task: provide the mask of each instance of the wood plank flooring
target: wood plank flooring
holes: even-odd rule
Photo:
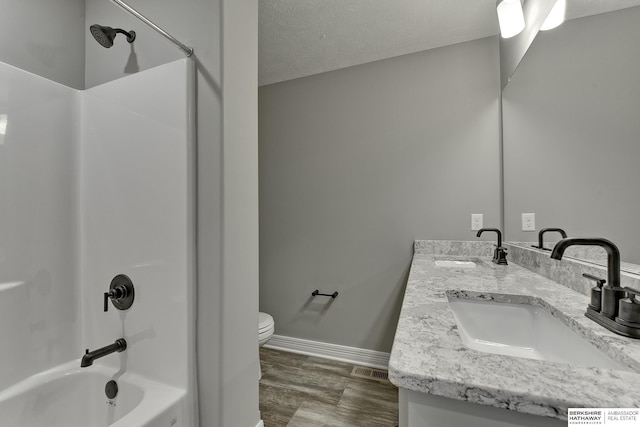
[[[268,349],[260,348],[262,375],[260,383],[260,405],[261,417],[266,427],[320,427],[324,426],[339,427],[396,427],[398,419],[398,389],[390,383],[354,377],[350,375],[354,365],[340,362]]]

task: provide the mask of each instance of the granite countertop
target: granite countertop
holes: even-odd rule
[[[389,363],[389,379],[398,387],[420,392],[537,415],[566,419],[568,407],[640,407],[640,341],[627,338],[612,333],[584,316],[585,309],[589,301],[588,297],[511,262],[506,266],[492,264],[490,256],[477,256],[472,253],[487,255],[487,249],[478,251],[477,245],[465,255],[426,253],[432,249],[416,242],[416,252],[413,259]],[[498,299],[506,302],[527,302],[543,306],[572,329],[614,359],[634,372],[570,365],[480,352],[465,347],[459,336],[454,316],[449,307],[447,296],[477,299],[495,299],[489,294],[507,295]],[[476,268],[448,268],[435,266],[436,259],[473,260],[478,264]]]
[[[564,257],[603,266],[607,266],[607,254],[604,248],[597,246],[571,246],[564,252]],[[640,275],[640,265],[633,263],[621,261],[621,271],[631,273],[636,275]],[[531,248],[538,243],[536,242],[504,242],[507,244],[522,246],[527,248]],[[545,248],[552,250],[556,242],[549,242],[544,244]],[[535,250],[539,250],[536,246]]]

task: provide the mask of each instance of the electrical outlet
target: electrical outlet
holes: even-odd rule
[[[471,230],[474,231],[480,230],[483,226],[483,214],[471,214]]]
[[[522,213],[522,231],[535,231],[535,213]]]

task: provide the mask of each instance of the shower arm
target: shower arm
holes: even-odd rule
[[[192,55],[194,51],[191,47],[185,45],[141,14],[136,10],[121,0],[110,0],[114,3],[132,15],[137,18],[163,36],[175,45],[188,57]]]

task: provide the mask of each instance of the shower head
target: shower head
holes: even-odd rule
[[[118,28],[115,29],[107,26],[103,26],[95,24],[90,26],[90,31],[95,40],[101,45],[106,48],[109,48],[113,46],[115,38],[118,32],[127,36],[127,40],[130,44],[135,40],[136,34],[133,30],[129,32],[123,30]]]

